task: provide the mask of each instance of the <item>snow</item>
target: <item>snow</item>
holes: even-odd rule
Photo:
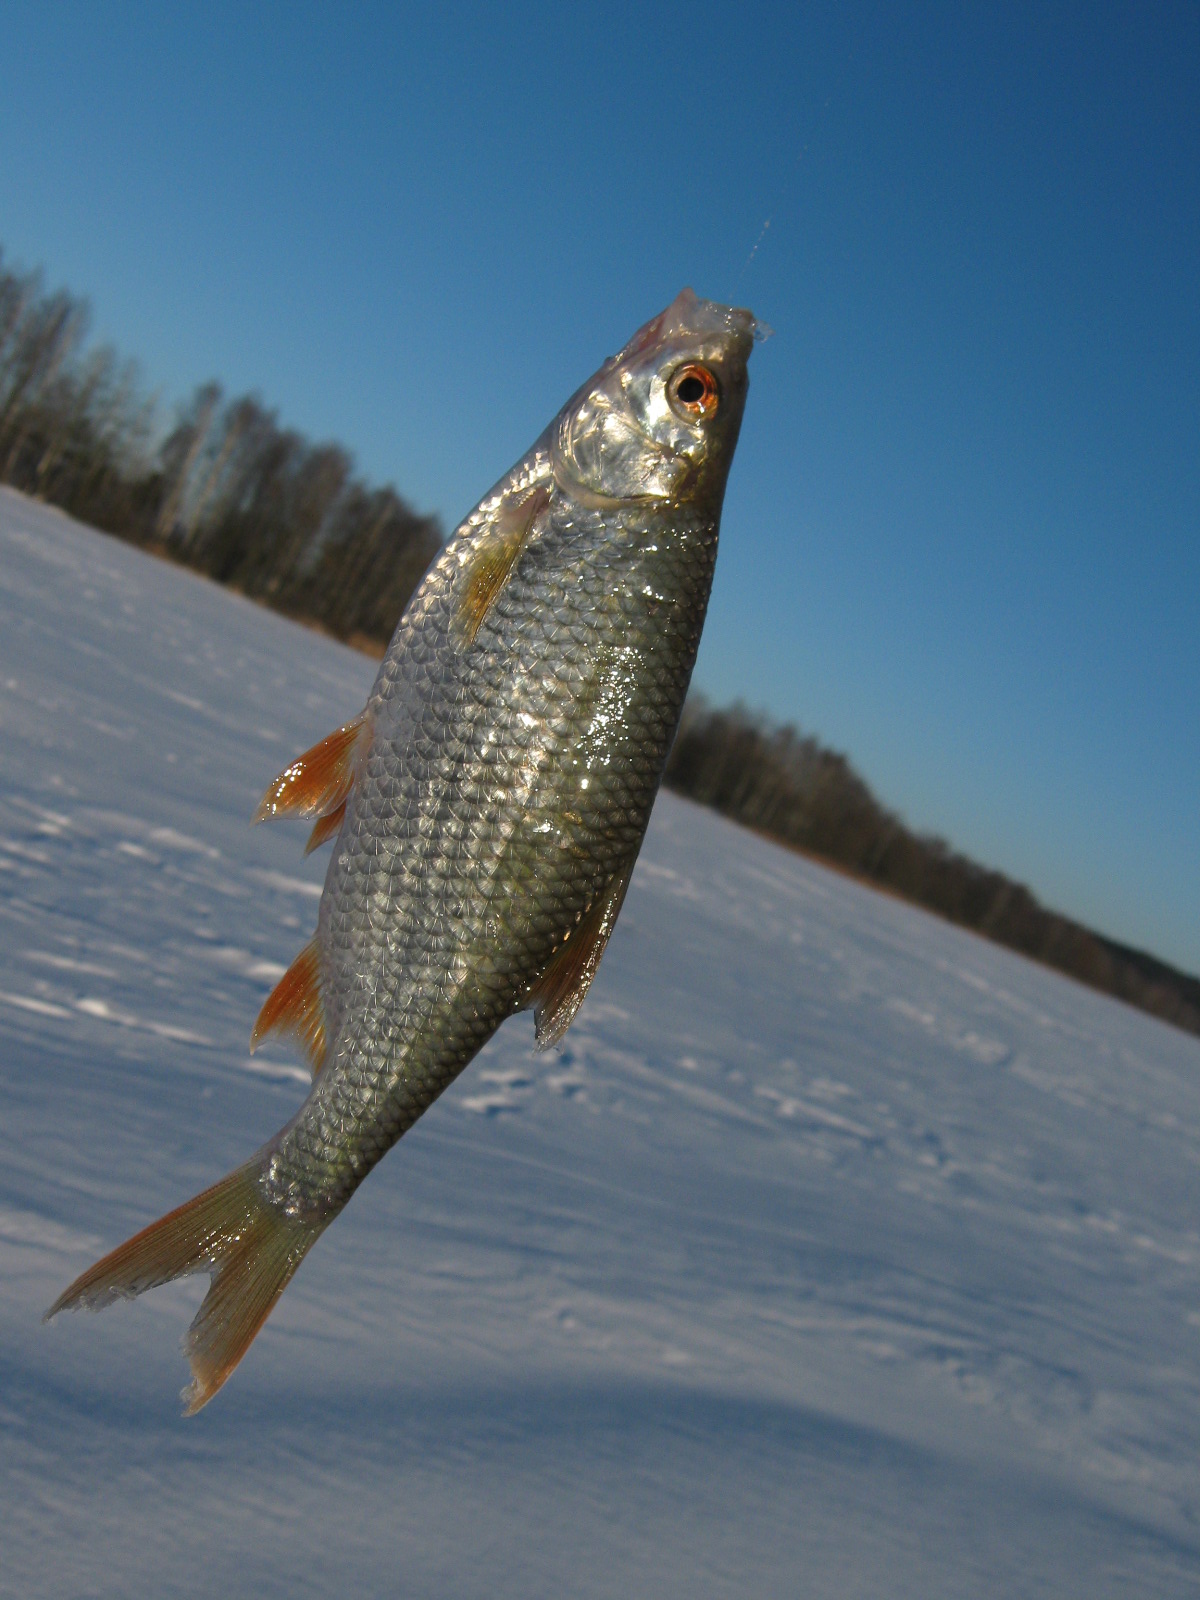
[[[248,1058],[247,1032],[265,993],[312,931],[324,856],[303,861],[301,825],[248,826],[260,792],[287,760],[360,709],[373,665],[343,647],[6,491],[0,494],[0,1590],[25,1595],[400,1593],[426,1597],[1194,1595],[1200,1582],[1200,1042],[664,795],[600,976],[560,1052],[535,1057],[529,1018],[513,1020],[396,1150],[320,1242],[225,1391],[193,1422],[179,1419],[180,1338],[205,1285],[190,1279],[104,1313],[38,1321],[53,1297],[99,1253],[231,1168],[288,1118],[307,1076],[282,1047]]]

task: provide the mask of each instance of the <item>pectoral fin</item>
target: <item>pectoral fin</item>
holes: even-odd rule
[[[546,970],[530,991],[529,1002],[535,1007],[536,1041],[539,1049],[546,1049],[559,1041],[573,1020],[595,975],[623,902],[634,866],[633,859],[617,875],[556,953]]]
[[[468,644],[473,642],[488,612],[505,585],[519,556],[527,541],[535,519],[549,502],[550,488],[540,482],[523,495],[502,506],[488,534],[474,553],[463,574],[457,600],[456,623],[462,640]]]
[[[308,844],[309,851],[336,832],[362,755],[370,739],[370,723],[365,710],[359,717],[344,725],[292,762],[267,789],[254,818],[256,823],[270,817],[287,814],[318,819]]]

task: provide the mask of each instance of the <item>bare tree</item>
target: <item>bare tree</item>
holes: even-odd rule
[[[165,491],[156,524],[156,535],[165,543],[175,535],[184,497],[197,462],[208,441],[211,425],[222,396],[221,386],[213,380],[198,387],[176,427],[161,447],[159,457]]]
[[[5,478],[11,478],[36,422],[36,407],[52,385],[62,365],[76,352],[85,334],[88,317],[86,306],[62,292],[45,301],[33,301],[28,305],[15,330],[11,385],[0,414],[0,450],[6,451],[2,472]]]

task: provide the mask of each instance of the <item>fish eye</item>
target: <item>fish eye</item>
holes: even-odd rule
[[[701,365],[689,363],[675,370],[668,383],[668,396],[674,408],[689,421],[706,420],[716,414],[720,401],[720,389],[715,376],[709,369]]]

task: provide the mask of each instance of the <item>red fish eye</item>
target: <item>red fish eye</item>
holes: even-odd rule
[[[691,419],[706,419],[715,414],[720,402],[720,390],[716,378],[710,370],[698,364],[689,364],[675,371],[670,381],[669,393],[676,406]]]

